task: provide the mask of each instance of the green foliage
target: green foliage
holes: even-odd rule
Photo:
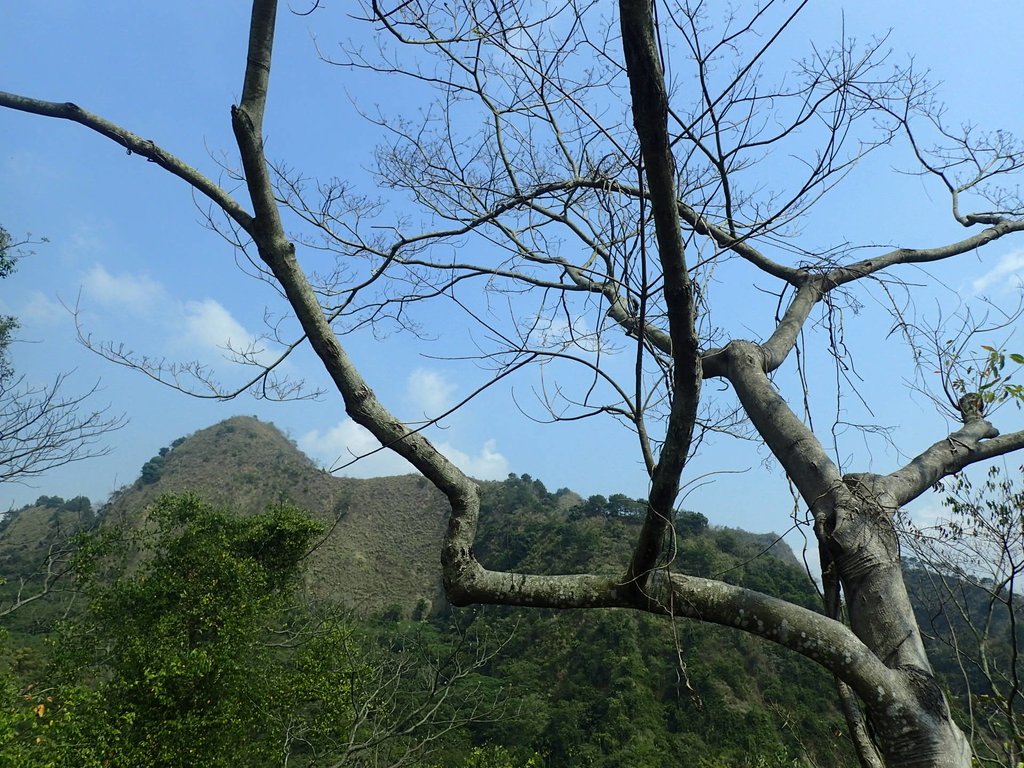
[[[462,768],[540,768],[544,765],[542,757],[535,752],[528,755],[517,754],[500,745],[491,745],[484,747],[474,747]]]
[[[942,376],[947,393],[951,400],[970,405],[972,400],[978,401],[976,407],[983,414],[1006,402],[1013,402],[1019,409],[1024,403],[1024,386],[1013,379],[1024,364],[1024,355],[1006,351],[990,345],[981,345],[980,352],[971,354],[966,351],[963,343],[948,339],[939,353],[939,372]]]
[[[172,451],[186,441],[186,437],[180,437],[173,441],[171,445],[160,448],[157,454],[150,459],[143,465],[140,476],[140,482],[144,485],[151,485],[159,481],[163,475],[166,465],[167,458]],[[235,428],[231,425],[225,425],[222,429],[228,433],[233,432]]]
[[[0,279],[8,277],[14,270],[16,263],[16,256],[10,252],[12,245],[12,238],[8,231],[0,225]]]
[[[79,496],[66,500],[59,496],[52,496],[42,495],[35,501],[33,506],[53,510],[58,513],[65,512],[82,516],[87,518],[93,514],[92,502],[87,496]]]
[[[28,658],[16,671],[20,683],[7,692],[12,737],[9,752],[15,765],[143,765],[283,764],[297,768],[363,759],[383,764],[408,756],[414,764],[498,768],[602,766],[782,766],[806,755],[820,768],[853,765],[827,677],[798,657],[732,631],[624,611],[555,612],[481,608],[458,612],[413,590],[416,602],[396,604],[400,592],[388,592],[375,609],[388,615],[375,626],[297,607],[298,570],[309,547],[304,516],[228,516],[188,496],[162,500],[121,537],[105,525],[84,540],[77,569],[89,612],[67,623],[55,641],[53,663],[44,669]],[[625,495],[606,498],[598,515],[578,514],[585,501],[565,489],[552,493],[531,476],[512,476],[506,482],[485,484],[478,555],[486,562],[542,570],[557,563],[583,572],[621,567],[638,530],[639,516],[606,511],[629,508]],[[793,560],[764,554],[773,539],[708,526],[703,515],[680,511],[674,569],[716,576],[814,604],[814,591]],[[222,470],[191,442],[167,454],[179,483],[184,460],[216,475],[234,493]],[[414,750],[426,732],[396,737],[427,711],[453,726],[448,732],[430,731],[432,755]],[[366,517],[372,501],[350,480],[341,494],[328,495],[332,519],[337,505],[360,511],[343,519]],[[260,449],[260,437],[248,422],[236,420],[230,437]],[[467,638],[474,636],[508,639],[498,655],[477,652]],[[479,665],[452,662],[458,644],[479,654]],[[402,520],[398,493],[388,486],[390,520]],[[239,449],[238,465],[252,467],[254,454]],[[408,479],[400,494],[416,493],[417,483]],[[160,485],[134,488],[138,495],[160,490]],[[259,488],[252,498],[280,497]],[[509,697],[503,714],[493,703]],[[208,445],[224,452],[224,438]],[[352,589],[344,577],[334,589]],[[346,751],[351,737],[359,754]]]
[[[1014,400],[1019,408],[1024,400],[1024,386],[1011,382],[1012,376],[1024,363],[1024,355],[1016,353],[1007,353],[990,346],[982,345],[982,350],[988,354],[980,367],[978,391],[986,404],[998,404],[1008,400]],[[1018,367],[1017,369],[1007,370],[1007,359]]]
[[[158,481],[162,475],[165,464],[165,457],[159,454],[154,456],[143,465],[141,472],[140,479],[143,484],[152,484]]]
[[[277,747],[269,736],[267,717],[251,702],[266,701],[283,671],[274,650],[264,642],[270,621],[279,613],[297,580],[302,556],[321,527],[293,508],[280,507],[248,520],[218,512],[191,496],[163,497],[150,512],[150,526],[120,540],[106,532],[86,539],[78,557],[94,566],[79,570],[90,606],[87,614],[64,625],[55,643],[53,674],[58,684],[51,703],[33,700],[49,712],[46,729],[37,731],[32,747],[43,759],[33,758],[41,765],[209,766],[236,765],[239,753],[269,761]],[[115,553],[122,557],[114,577],[100,559]]]
[[[607,498],[601,495],[590,496],[584,503],[572,511],[573,517],[607,517],[626,518],[640,520],[645,516],[647,508],[647,501],[643,499],[631,499],[622,494],[614,494]]]
[[[30,766],[29,747],[24,738],[24,734],[32,732],[35,728],[35,720],[39,717],[45,715],[45,708],[40,712],[30,696],[24,696],[19,688],[17,678],[6,667],[0,673],[0,762],[5,765],[18,766]],[[6,657],[10,658],[10,649],[6,636],[0,639]]]
[[[512,681],[510,705],[519,715],[497,723],[473,726],[474,743],[481,748],[501,744],[521,761],[538,752],[548,768],[686,765],[727,766],[787,766],[807,755],[819,767],[854,765],[841,715],[833,708],[833,682],[811,663],[775,646],[727,629],[624,611],[559,612],[489,608],[470,612],[471,628],[485,627],[496,636],[512,635],[504,653],[483,670],[494,679]],[[639,515],[612,511],[629,508],[624,496],[592,497],[565,514],[528,479],[513,476],[496,488],[488,487],[483,497],[478,556],[495,567],[543,571],[553,563],[581,572],[622,566],[638,531]],[[679,512],[675,570],[719,577],[811,606],[820,604],[811,583],[790,555],[787,561],[767,553],[776,538],[709,526],[699,513]]]
[[[476,716],[492,717],[494,698],[474,674],[482,657],[463,634],[456,645],[468,648],[468,657],[433,627],[417,622],[408,633],[389,621],[377,627],[353,622],[331,607],[314,607],[299,599],[302,564],[323,526],[291,506],[277,506],[259,515],[244,517],[219,511],[192,495],[161,496],[141,524],[131,528],[104,527],[80,538],[75,570],[87,610],[63,623],[52,640],[49,665],[21,664],[17,675],[0,676],[0,765],[151,768],[287,764],[293,768],[342,763],[404,764],[442,745],[440,737]],[[468,747],[452,751],[456,763],[468,754]]]
[[[87,515],[92,513],[92,505],[90,499],[85,496],[76,496],[63,504],[62,511]]]

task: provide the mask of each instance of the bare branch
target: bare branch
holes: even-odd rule
[[[210,199],[247,232],[252,229],[252,219],[226,191],[194,169],[150,140],[144,139],[125,129],[85,110],[71,102],[60,103],[44,101],[0,91],[0,106],[40,115],[77,122],[125,147],[129,154],[138,154],[183,180]]]
[[[960,429],[925,450],[904,467],[885,477],[886,491],[891,494],[895,505],[901,506],[916,498],[945,477],[955,473],[970,465],[984,460],[998,457],[1024,448],[1024,431],[1002,435],[987,421],[981,418],[975,418],[970,420]]]
[[[125,416],[111,415],[109,407],[89,411],[85,409],[86,401],[98,391],[98,385],[79,395],[66,395],[64,391],[68,374],[59,374],[49,387],[26,386],[22,377],[8,382],[0,378],[0,483],[10,482],[25,483],[55,468],[106,454],[110,449],[99,444],[100,438],[126,424]]]

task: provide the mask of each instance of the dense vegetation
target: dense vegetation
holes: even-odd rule
[[[280,506],[248,518],[216,510],[190,495],[162,497],[148,512],[146,524],[135,528],[105,527],[79,538],[75,566],[76,592],[86,604],[53,622],[44,650],[23,646],[8,656],[15,661],[3,679],[0,719],[0,763],[21,766],[129,766],[134,767],[357,764],[364,751],[394,765],[483,709],[463,702],[475,693],[457,653],[433,670],[449,678],[443,687],[406,658],[435,664],[417,650],[423,639],[392,632],[383,637],[378,628],[301,600],[301,563],[323,526],[292,507]],[[431,635],[431,651],[440,645]]]
[[[720,628],[621,611],[559,612],[483,608],[459,610],[421,599],[411,609],[398,603],[361,617],[317,598],[301,579],[309,551],[322,538],[324,525],[285,505],[257,514],[231,515],[187,495],[158,497],[145,514],[117,526],[109,508],[95,518],[87,501],[49,498],[13,517],[9,532],[70,515],[95,532],[77,542],[72,610],[63,620],[68,594],[58,593],[11,616],[10,669],[4,683],[3,756],[14,765],[151,766],[236,764],[242,754],[247,765],[359,765],[365,751],[387,765],[406,757],[419,765],[515,768],[522,766],[713,766],[852,765],[841,718],[833,707],[831,683],[816,667],[767,644]],[[635,534],[638,503],[623,496],[580,498],[566,489],[551,494],[538,479],[512,476],[502,483],[486,483],[481,558],[500,567],[545,568],[556,552],[582,571],[616,560]],[[680,514],[677,563],[694,573],[716,575],[814,605],[815,592],[788,549],[768,538],[710,526],[697,512]],[[30,547],[19,550],[23,562],[45,550]]]
[[[831,681],[814,666],[767,643],[718,627],[624,611],[555,612],[488,607],[454,611],[442,599],[435,560],[445,507],[416,476],[362,481],[331,477],[314,468],[272,425],[237,417],[160,450],[138,479],[98,510],[85,498],[46,496],[0,520],[0,614],[49,586],[50,593],[3,616],[9,665],[0,676],[0,765],[33,766],[260,765],[328,765],[393,764],[402,759],[429,768],[561,768],[571,766],[853,766]],[[643,503],[620,494],[582,498],[566,488],[550,493],[538,479],[514,475],[499,483],[484,483],[480,557],[490,567],[550,572],[553,563],[582,572],[617,564],[634,538]],[[677,520],[675,568],[750,586],[814,608],[820,602],[796,557],[774,536],[715,527],[700,513],[681,511]],[[976,667],[962,667],[949,638],[977,657],[964,615],[946,609],[925,571],[908,573],[922,624],[932,635],[930,651],[964,715],[990,707],[990,689]],[[992,624],[987,635],[996,664],[1007,659],[1012,631],[1005,619]],[[986,604],[984,590],[964,585],[976,624]],[[181,493],[192,487],[215,504]]]
[[[832,705],[832,682],[813,665],[772,645],[721,628],[624,611],[561,612],[483,608],[472,611],[474,628],[486,623],[489,634],[512,637],[505,650],[488,668],[494,678],[511,683],[510,697],[521,717],[474,730],[482,741],[499,743],[523,756],[536,748],[549,766],[784,765],[813,763],[818,766],[854,764],[843,735],[842,718]],[[537,479],[513,477],[485,489],[480,559],[498,568],[544,570],[559,552],[559,561],[582,571],[622,557],[611,549],[630,546],[638,518],[623,497],[595,497],[574,505],[569,491],[548,492]],[[678,562],[685,571],[716,576],[814,603],[814,588],[783,544],[784,559],[762,553],[775,541],[733,530],[710,528],[704,515],[683,512],[679,517]]]

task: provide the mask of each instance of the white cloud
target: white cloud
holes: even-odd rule
[[[124,328],[129,320],[151,323],[151,331],[163,332],[168,343],[162,351],[156,342],[149,351],[155,354],[166,354],[173,359],[189,359],[211,364],[224,360],[236,360],[243,356],[247,361],[267,365],[277,360],[276,349],[267,347],[263,339],[245,328],[224,305],[212,298],[182,301],[173,297],[162,284],[144,275],[110,272],[103,264],[96,264],[83,276],[82,291],[87,300],[82,304],[87,311],[91,303],[104,306],[106,319]],[[53,308],[44,303],[45,297],[39,296],[34,309],[42,316]]]
[[[110,248],[105,237],[98,231],[93,223],[78,223],[67,238],[62,238],[61,249],[65,256],[69,256],[78,259],[89,257],[95,258],[109,252]]]
[[[381,446],[370,433],[351,419],[347,418],[324,432],[313,430],[302,435],[298,440],[299,447],[316,461],[328,467],[338,467],[339,474],[355,477],[375,477],[415,473],[415,468],[392,451],[382,450],[372,453]],[[477,479],[504,479],[509,473],[508,461],[497,449],[495,440],[488,440],[476,455],[470,455],[446,442],[437,444],[436,448],[468,475]]]
[[[447,410],[452,404],[451,398],[456,390],[456,385],[446,379],[440,372],[425,368],[417,368],[410,373],[406,387],[406,397],[415,410],[415,419],[424,416],[435,417]]]
[[[928,529],[944,523],[949,520],[949,509],[943,505],[937,494],[932,493],[918,499],[903,508],[903,513],[914,527],[921,529]]]
[[[466,474],[476,479],[483,480],[496,480],[505,479],[509,473],[509,466],[506,457],[496,450],[496,440],[487,440],[477,455],[472,456],[461,451],[448,443],[441,443],[436,446],[439,450]]]
[[[33,291],[28,296],[25,302],[16,312],[19,322],[26,327],[51,326],[69,317],[68,312],[62,304],[48,297],[40,291]]]
[[[242,326],[225,307],[214,299],[209,298],[199,301],[187,301],[181,308],[183,335],[186,342],[202,350],[225,352],[228,348],[238,352],[251,352],[260,362],[269,362],[272,357],[260,349],[259,340]]]
[[[152,316],[162,312],[167,302],[166,292],[161,284],[145,276],[123,273],[116,275],[112,274],[102,265],[97,264],[83,277],[83,290],[87,296],[109,306],[119,307],[136,316]]]
[[[415,473],[415,469],[391,450],[381,450],[369,455],[381,446],[370,433],[351,419],[347,418],[322,433],[318,430],[312,430],[299,437],[298,444],[301,449],[315,460],[328,467],[344,466],[358,457],[363,457],[340,470],[341,474],[354,477],[375,477]]]
[[[1004,255],[990,271],[972,281],[971,285],[973,294],[977,295],[995,288],[997,293],[1004,293],[1008,291],[1021,289],[1024,284],[1024,250],[1017,250]]]

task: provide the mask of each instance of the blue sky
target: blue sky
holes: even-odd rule
[[[12,234],[48,237],[0,288],[0,309],[22,319],[21,340],[13,350],[14,363],[31,381],[46,382],[62,371],[74,371],[68,387],[82,391],[99,382],[97,401],[129,416],[130,424],[110,437],[110,455],[55,471],[32,485],[0,487],[0,509],[25,503],[42,493],[101,499],[135,478],[143,462],[172,440],[233,414],[255,414],[280,426],[321,464],[372,447],[329,390],[318,402],[268,403],[244,397],[229,403],[194,400],[102,360],[78,344],[67,306],[78,305],[84,326],[98,339],[122,341],[132,350],[215,365],[229,383],[244,375],[223,361],[223,345],[257,337],[267,308],[282,310],[274,291],[238,272],[230,246],[205,227],[188,187],[81,126],[0,110],[0,221]],[[175,4],[7,1],[0,33],[0,90],[78,104],[154,141],[216,178],[218,157],[233,155],[228,108],[239,96],[247,30],[246,3]],[[1023,134],[1024,60],[1018,49],[1024,10],[1016,1],[988,4],[984,13],[968,12],[962,2],[897,3],[817,3],[785,41],[797,59],[811,40],[824,45],[845,31],[860,38],[887,33],[894,57],[931,70],[952,123],[966,122]],[[424,98],[402,82],[381,82],[318,62],[313,41],[331,51],[336,40],[368,34],[333,6],[308,18],[282,14],[266,128],[270,153],[319,178],[342,177],[372,188],[367,169],[379,134],[352,107],[415,110]],[[536,415],[537,375],[525,374],[475,400],[431,433],[443,450],[475,477],[502,478],[509,472],[529,473],[553,488],[568,486],[581,493],[646,495],[646,479],[630,433],[612,421],[543,425],[523,416],[514,402]],[[842,406],[843,418],[894,427],[896,447],[846,431],[836,441],[847,469],[883,471],[944,435],[950,426],[922,397],[908,396],[900,381],[913,375],[906,348],[886,336],[890,319],[877,309],[878,295],[864,292],[862,313],[848,318],[848,337],[871,414],[851,399]],[[961,237],[941,190],[929,181],[897,173],[912,166],[903,146],[875,154],[822,209],[808,236],[881,244],[936,245]],[[465,321],[439,307],[425,316],[437,338],[424,344],[405,334],[346,336],[349,350],[384,402],[407,419],[437,414],[482,383],[485,374],[473,365],[436,359],[468,342]],[[702,511],[715,523],[776,531],[787,529],[794,502],[764,449],[723,438],[710,443],[690,471],[690,479],[725,470],[696,484],[684,505]],[[1024,241],[1005,241],[986,252],[924,274],[910,269],[900,276],[923,285],[921,312],[987,297],[1013,304],[1024,272]],[[731,331],[757,336],[774,301],[754,293],[723,297]],[[826,358],[808,360],[824,430],[827,435],[835,372]],[[381,453],[345,470],[359,476],[404,472],[402,461]],[[308,351],[301,350],[287,363],[290,374],[326,387],[325,377]],[[1024,426],[1019,411],[1002,410],[996,423],[1004,432]],[[779,383],[792,395],[792,373],[782,372]]]

